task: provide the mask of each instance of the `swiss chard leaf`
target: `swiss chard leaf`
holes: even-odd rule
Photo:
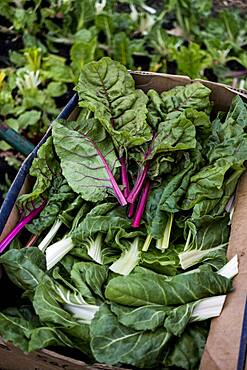
[[[215,273],[209,272],[196,272],[188,274],[182,274],[174,276],[169,279],[157,274],[153,274],[152,279],[146,274],[142,273],[121,277],[117,277],[110,280],[106,288],[105,297],[113,302],[125,305],[139,307],[143,305],[153,304],[172,305],[182,304],[198,300],[202,298],[214,295],[223,294],[231,289],[231,281]]]
[[[36,288],[34,297],[33,301],[33,305],[36,313],[39,317],[42,322],[57,324],[63,327],[67,328],[71,328],[77,325],[77,322],[73,318],[70,313],[69,313],[62,308],[55,298],[55,291],[52,280],[45,276]]]
[[[202,355],[205,347],[206,341],[208,335],[208,331],[203,324],[190,324],[186,330],[180,338],[174,340],[174,342],[170,350],[165,357],[163,364],[166,366],[171,367],[175,366],[187,370],[193,370],[197,369]]]
[[[115,194],[121,205],[126,205],[125,199],[115,180],[114,176],[118,163],[111,140],[107,135],[104,129],[97,120],[92,119],[77,123],[70,123],[70,127],[67,127],[61,123],[56,123],[53,127],[53,136],[56,151],[61,161],[61,165],[63,173],[69,184],[74,191],[82,196],[86,200],[96,202],[105,198],[109,189]]]
[[[124,210],[120,208],[112,208],[116,205],[112,203],[106,203],[95,207],[92,211],[88,213],[84,219],[72,233],[71,235],[72,239],[76,245],[80,245],[85,239],[87,237],[93,236],[99,232],[102,233],[107,234],[106,237],[108,241],[113,241],[115,237],[119,230],[129,228],[131,224],[129,219],[126,218],[126,214]]]
[[[38,248],[33,247],[31,248],[23,248],[19,250],[14,249],[10,250],[4,254],[0,258],[0,264],[4,264],[3,265],[11,281],[16,285],[22,289],[33,290],[35,289],[44,275],[46,270],[45,257]]]
[[[184,305],[182,305],[170,310],[169,311],[166,318],[164,322],[164,326],[168,332],[176,336],[181,336],[190,320],[194,308],[198,302],[191,302],[193,303],[188,303]]]
[[[116,146],[130,147],[142,144],[151,139],[151,131],[146,122],[147,108],[146,110],[147,96],[140,90],[135,90],[134,81],[125,67],[118,62],[115,62],[106,57],[97,62],[93,62],[86,65],[82,70],[76,90],[78,91],[80,101],[79,105],[89,109],[94,112],[94,116],[100,121],[111,136]]]
[[[153,331],[162,326],[164,322],[165,318],[170,310],[170,308],[162,305],[148,305],[136,308],[133,308],[112,303],[111,306],[111,310],[117,317],[119,322],[123,325],[130,328],[137,330],[151,330]]]
[[[39,233],[54,223],[62,209],[65,202],[71,202],[75,197],[74,193],[68,185],[66,180],[61,176],[54,177],[53,182],[52,180],[51,186],[47,193],[48,200],[45,207],[41,212],[38,217],[34,219],[31,223],[26,226],[28,230],[34,234]]]
[[[44,326],[42,327],[36,328],[32,330],[29,343],[28,346],[28,350],[29,352],[34,351],[45,348],[49,346],[54,346],[54,345],[70,347],[73,348],[74,346],[73,340],[72,342],[59,328],[50,326]]]
[[[206,87],[198,82],[193,83],[185,86],[178,86],[168,91],[165,91],[159,95],[156,91],[152,90],[148,91],[149,103],[148,107],[149,109],[149,118],[154,127],[158,127],[159,123],[165,120],[165,119],[168,114],[169,119],[175,119],[179,117],[186,109],[191,108],[210,114],[210,108],[211,104],[209,98],[211,90]]]
[[[103,304],[93,320],[91,326],[91,349],[97,361],[113,365],[119,363],[131,364],[131,365],[143,368],[153,366],[157,363],[159,355],[166,346],[170,338],[170,336],[165,329],[159,329],[153,332],[151,331],[139,331],[131,329],[119,323],[115,315],[110,310],[106,304]]]
[[[29,339],[31,334],[33,330],[40,325],[39,321],[37,317],[30,308],[24,306],[19,308],[20,309],[14,308],[10,308],[0,313],[0,332],[3,338],[7,341],[11,342],[23,351],[26,352],[29,350]]]
[[[91,290],[93,294],[94,294],[102,299],[104,299],[102,291],[103,284],[104,284],[108,277],[108,270],[105,266],[101,266],[94,263],[88,262],[79,262],[74,264],[71,273],[71,277],[76,287],[80,290],[81,285],[86,283]]]
[[[25,207],[26,203],[34,201],[35,202],[40,201],[40,198],[51,185],[54,177],[60,174],[60,168],[59,164],[55,158],[54,154],[52,138],[50,136],[46,142],[42,145],[38,151],[37,158],[35,158],[30,169],[29,174],[32,176],[36,177],[36,181],[33,188],[32,192],[28,194],[21,195],[19,198],[19,204]]]

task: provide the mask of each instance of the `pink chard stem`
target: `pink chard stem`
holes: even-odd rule
[[[135,208],[135,203],[133,203],[129,205],[128,214],[128,218],[132,218],[134,216]]]
[[[147,175],[149,167],[149,161],[147,161],[142,171],[138,176],[134,186],[127,199],[128,203],[134,203],[139,195],[140,191],[141,191],[142,187]]]
[[[121,175],[122,183],[124,187],[124,189],[123,194],[126,199],[128,197],[130,192],[129,185],[127,170],[126,160],[124,156],[120,158],[121,170]]]
[[[152,152],[155,140],[157,136],[157,133],[153,133],[152,141],[151,142],[144,156],[145,164],[144,168],[142,170],[139,174],[137,178],[136,182],[127,199],[127,202],[131,204],[135,202],[135,201],[138,197],[141,190],[144,182],[146,178],[149,168],[150,164],[149,157]]]
[[[132,223],[132,227],[137,228],[140,226],[141,219],[144,211],[145,209],[146,203],[147,201],[150,188],[150,181],[147,179],[143,190],[141,195],[140,199],[134,219]]]
[[[107,162],[101,152],[98,148],[95,143],[92,142],[98,154],[101,159],[104,166],[108,174],[110,182],[111,182],[112,188],[115,194],[115,195],[119,202],[121,206],[125,206],[127,203],[127,202],[117,183],[115,179]]]
[[[0,253],[2,253],[12,241],[21,231],[25,226],[27,224],[40,213],[45,206],[46,202],[43,202],[39,207],[31,211],[27,216],[23,218],[23,220],[18,223],[15,227],[0,243]]]

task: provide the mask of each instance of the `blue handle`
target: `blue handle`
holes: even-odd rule
[[[247,346],[247,297],[246,299],[244,313],[243,319],[241,336],[240,341],[240,346],[238,360],[237,369],[235,370],[243,370],[245,369]]]
[[[13,182],[9,190],[8,191],[4,201],[0,209],[0,234],[1,234],[5,226],[9,216],[13,208],[23,184],[31,166],[33,160],[36,156],[38,150],[51,134],[51,129],[52,123],[59,119],[67,119],[76,106],[78,102],[78,98],[77,94],[74,94],[65,107],[51,124],[46,133],[41,140],[33,150],[24,161]]]

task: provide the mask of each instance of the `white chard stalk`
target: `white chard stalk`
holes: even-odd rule
[[[41,242],[38,247],[41,251],[42,252],[44,252],[49,245],[50,244],[57,233],[62,224],[63,223],[59,220],[57,220],[53,225],[49,232],[48,233],[45,237]]]
[[[48,247],[46,251],[46,256],[47,270],[49,270],[53,267],[74,247],[74,245],[71,237],[69,237],[57,242]]]
[[[220,296],[211,297],[203,299],[197,304],[192,313],[191,320],[189,321],[200,321],[219,316],[221,314],[224,304],[227,295],[222,295]],[[231,279],[238,274],[238,259],[236,254],[230,261],[217,272],[218,274],[227,278]]]
[[[86,323],[90,324],[96,313],[99,309],[99,306],[95,305],[85,304],[86,305],[69,304],[65,304],[64,307],[64,309],[71,313],[74,317],[75,318],[84,323]]]
[[[102,265],[103,264],[102,251],[102,235],[100,232],[95,239],[90,238],[88,241],[89,243],[88,251],[88,255],[96,262]]]
[[[184,270],[200,262],[201,260],[202,259],[212,252],[216,251],[226,246],[226,244],[223,244],[216,247],[205,250],[201,250],[193,249],[189,251],[185,251],[179,254],[179,261],[181,266]]]
[[[122,252],[122,253],[119,259],[114,262],[109,268],[112,271],[119,274],[123,275],[127,275],[135,268],[139,261],[140,257],[140,252],[138,247],[139,243],[139,239],[137,236],[133,242],[129,250]]]
[[[225,278],[231,279],[237,275],[238,273],[238,258],[236,254],[228,263],[219,270],[216,272],[222,276],[227,277]]]
[[[219,296],[211,297],[203,299],[197,304],[192,313],[191,320],[190,319],[191,322],[198,321],[202,321],[211,318],[216,317],[220,315],[222,311],[226,297],[226,295],[223,295]]]

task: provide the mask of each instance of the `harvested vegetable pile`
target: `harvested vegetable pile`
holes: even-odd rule
[[[32,193],[23,195],[19,199],[21,221],[0,244],[1,253],[12,242],[10,249],[0,257],[0,261],[11,281],[23,290],[21,307],[6,309],[0,313],[0,334],[25,351],[31,351],[53,345],[75,348],[83,352],[87,360],[111,364],[127,364],[142,368],[174,366],[185,369],[197,369],[207,337],[210,317],[219,316],[224,303],[225,294],[231,290],[231,279],[237,272],[237,258],[227,263],[226,252],[229,236],[233,197],[239,177],[245,171],[244,162],[247,158],[247,108],[239,96],[235,97],[228,114],[220,112],[213,119],[211,114],[210,90],[199,82],[175,88],[160,94],[151,89],[147,94],[135,88],[134,81],[124,66],[107,58],[84,65],[77,86],[81,110],[76,122],[57,121],[53,124],[52,135],[40,149],[29,173],[36,178]],[[18,233],[25,227],[32,235],[28,248],[24,248],[26,236]]]
[[[13,178],[12,172],[16,173],[25,157],[31,150],[32,144],[36,145],[48,128],[49,122],[55,118],[73,92],[72,87],[77,81],[82,66],[89,62],[108,56],[120,62],[129,69],[186,75],[192,78],[200,78],[231,85],[235,88],[247,89],[247,60],[246,56],[247,44],[247,4],[245,0],[201,0],[200,2],[192,0],[21,0],[2,0],[0,8],[0,166],[2,170],[0,177],[0,202],[1,204]],[[17,146],[18,140],[11,139],[17,132],[31,142]]]

